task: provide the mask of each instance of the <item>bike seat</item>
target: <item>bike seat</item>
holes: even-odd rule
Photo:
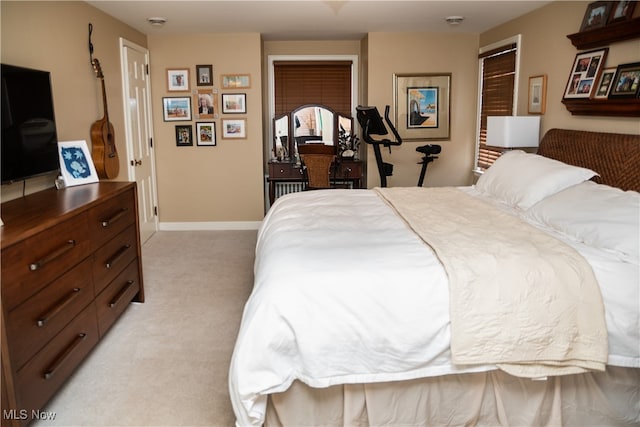
[[[441,151],[441,147],[440,145],[432,144],[428,144],[426,145],[417,147],[415,151],[422,153],[426,155],[432,155],[439,154]]]

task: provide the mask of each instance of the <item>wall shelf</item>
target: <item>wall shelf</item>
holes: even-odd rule
[[[635,99],[630,99],[564,99],[562,102],[568,110],[573,115],[606,116],[627,117],[640,117],[640,99]]]
[[[640,17],[629,20],[607,25],[603,27],[587,31],[566,35],[571,41],[574,46],[578,49],[588,49],[600,47],[613,43],[632,39],[640,37]]]

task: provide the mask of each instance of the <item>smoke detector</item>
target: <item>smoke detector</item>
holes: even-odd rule
[[[147,18],[147,20],[152,26],[157,27],[161,27],[166,23],[167,19],[163,17],[149,17],[151,18]]]
[[[465,18],[462,16],[449,16],[445,18],[446,22],[450,25],[459,25]]]

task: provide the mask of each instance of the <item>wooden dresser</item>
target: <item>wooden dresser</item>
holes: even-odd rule
[[[100,340],[132,300],[144,302],[136,190],[136,183],[102,182],[57,190],[53,188],[2,204],[0,214],[5,225],[0,228],[1,250],[2,360],[2,426],[24,425],[41,416],[44,406]]]

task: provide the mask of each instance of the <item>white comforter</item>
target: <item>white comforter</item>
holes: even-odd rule
[[[334,384],[391,381],[455,373],[496,369],[493,365],[456,366],[451,362],[450,351],[449,292],[446,273],[432,250],[415,235],[374,192],[366,190],[330,190],[300,193],[280,198],[270,210],[259,232],[256,254],[254,291],[246,305],[230,369],[230,392],[238,425],[260,425],[264,418],[267,394],[286,390],[296,378],[313,387],[326,387]],[[605,306],[609,343],[609,365],[640,367],[640,339],[638,335],[639,265],[618,260],[615,256],[574,243],[574,247],[589,260],[600,285]]]

